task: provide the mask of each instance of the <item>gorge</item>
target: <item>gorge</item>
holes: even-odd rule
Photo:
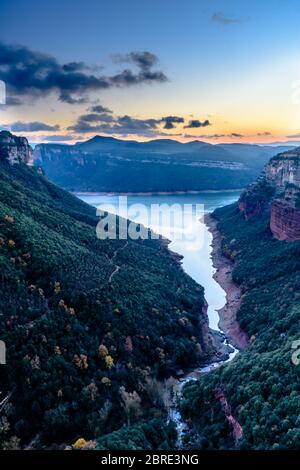
[[[258,179],[241,194],[234,192],[129,197],[147,205],[161,201],[170,203],[203,202],[207,212],[205,222],[198,225],[203,236],[193,241],[171,240],[170,248],[183,256],[182,266],[163,240],[96,240],[95,230],[98,220],[92,205],[111,202],[116,196],[80,195],[84,202],[51,183],[39,168],[30,168],[31,151],[26,140],[0,133],[0,247],[1,279],[0,330],[7,347],[7,366],[1,366],[1,448],[63,449],[68,448],[129,449],[173,449],[177,446],[174,425],[167,417],[171,396],[172,376],[180,380],[180,408],[171,402],[171,413],[180,433],[180,446],[186,449],[294,449],[300,445],[299,370],[291,360],[292,344],[300,338],[299,288],[300,284],[300,241],[298,237],[298,175],[299,149],[273,157]],[[212,237],[207,227],[213,232],[215,272],[210,258]],[[222,309],[220,331],[211,332],[208,327],[218,330],[218,309]],[[227,305],[224,310],[225,294],[220,285],[227,290]]]

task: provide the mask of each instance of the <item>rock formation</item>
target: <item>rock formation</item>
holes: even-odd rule
[[[270,228],[273,234],[276,239],[289,241],[300,240],[300,146],[299,148],[278,154],[270,160],[259,179],[242,194],[239,201],[239,207],[247,220],[254,216],[266,211],[270,212]]]
[[[12,165],[21,163],[30,164],[32,160],[32,150],[26,138],[24,137],[18,137],[13,135],[8,131],[0,131],[0,160],[4,160]]]

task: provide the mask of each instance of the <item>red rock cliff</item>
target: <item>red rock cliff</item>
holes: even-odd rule
[[[241,196],[239,202],[239,208],[247,220],[264,212],[270,214],[270,229],[276,239],[280,240],[291,241],[300,240],[300,210],[299,206],[300,196],[300,147],[295,149],[279,154],[271,159],[265,168],[262,174],[255,184],[251,185]]]
[[[278,240],[282,240],[291,241],[300,240],[300,210],[292,206],[284,200],[274,200],[272,206],[271,211],[270,228],[273,234]]]

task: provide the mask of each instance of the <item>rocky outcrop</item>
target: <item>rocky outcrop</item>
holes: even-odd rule
[[[284,191],[288,185],[293,185],[300,188],[300,148],[298,148],[293,150],[278,154],[278,155],[272,158],[265,168],[265,175],[266,179],[270,184],[276,188],[277,192]]]
[[[300,240],[300,146],[299,148],[278,154],[270,160],[259,179],[242,194],[239,201],[239,208],[247,220],[254,216],[259,215],[265,211],[270,215],[270,229],[275,238],[279,240],[291,241]]]
[[[300,210],[290,205],[290,203],[283,200],[274,200],[271,209],[270,228],[273,234],[278,240],[282,240],[291,241],[300,240]]]
[[[254,184],[250,185],[248,189],[244,191],[241,195],[238,203],[239,209],[244,215],[245,219],[248,220],[255,216],[262,214],[264,211],[268,211],[270,209],[271,199],[274,194],[274,188],[268,183],[264,177],[262,177]]]
[[[238,421],[233,415],[231,407],[223,390],[221,389],[220,389],[216,391],[215,397],[220,403],[223,411],[227,420],[231,426],[232,428],[232,433],[234,440],[235,444],[237,444],[239,440],[243,437],[243,429],[239,422]]]
[[[253,216],[261,214],[265,206],[265,201],[263,200],[252,200],[248,199],[246,194],[244,194],[240,199],[238,203],[239,207],[239,209],[244,215],[246,220],[248,220]]]
[[[0,161],[5,161],[12,165],[21,163],[30,164],[32,160],[32,150],[26,138],[16,136],[7,131],[0,131]]]

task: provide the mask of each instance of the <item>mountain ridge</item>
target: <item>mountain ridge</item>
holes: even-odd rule
[[[238,189],[245,187],[258,176],[264,165],[274,153],[274,148],[245,144],[221,144],[213,145],[198,141],[183,143],[167,139],[158,139],[147,142],[129,141],[100,136],[96,136],[90,140],[73,145],[59,144],[40,144],[35,147],[34,154],[34,164],[42,167],[48,178],[71,192],[90,192],[139,193]]]

